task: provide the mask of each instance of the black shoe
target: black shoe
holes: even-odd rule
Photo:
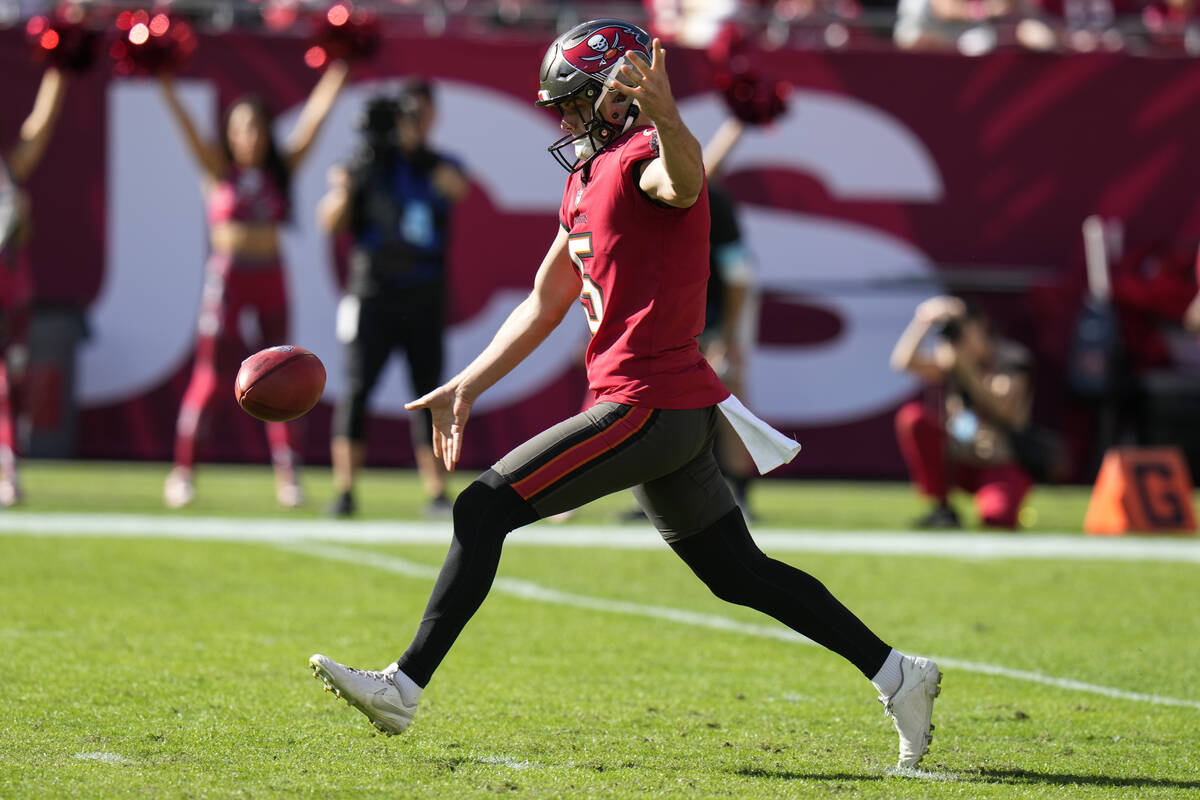
[[[924,516],[914,521],[914,526],[919,528],[948,530],[962,528],[961,521],[955,510],[948,506],[937,506]]]
[[[356,506],[351,492],[342,492],[326,507],[325,512],[327,516],[342,518],[353,516],[356,512]]]

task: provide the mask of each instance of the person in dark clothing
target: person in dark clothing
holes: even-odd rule
[[[391,354],[399,348],[406,354],[413,391],[417,397],[437,387],[442,377],[447,252],[453,205],[469,191],[468,179],[456,159],[429,147],[428,137],[434,121],[434,95],[429,83],[413,82],[396,96],[381,95],[369,101],[359,126],[364,140],[351,164],[331,169],[329,190],[318,208],[319,222],[328,232],[348,232],[353,242],[347,291],[337,313],[338,338],[346,345],[345,364],[346,387],[335,412],[331,450],[336,496],[328,511],[336,517],[355,513],[354,482],[365,461],[366,403]],[[428,515],[447,517],[452,506],[445,494],[445,472],[433,455],[429,414],[423,411],[411,424],[415,458],[429,502]]]

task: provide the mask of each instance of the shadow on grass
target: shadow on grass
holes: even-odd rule
[[[755,767],[745,767],[733,770],[733,773],[744,777],[755,778],[766,778],[782,780],[848,781],[879,781],[888,777],[882,773],[868,774],[834,773],[806,773],[782,770],[774,770]]]
[[[809,773],[753,767],[734,769],[735,774],[745,777],[783,780],[842,781],[878,781],[891,779],[928,780],[939,782],[983,783],[1017,785],[1044,785],[1067,786],[1078,785],[1127,788],[1200,789],[1200,780],[1180,780],[1146,777],[1122,777],[1090,774],[1046,773],[1015,769],[982,769],[963,771],[940,770],[915,773],[909,776],[895,776],[885,773],[863,774],[841,773]]]
[[[1079,775],[1067,773],[1046,773],[1015,769],[981,769],[961,774],[961,780],[994,782],[1011,784],[1085,785],[1119,788],[1145,788],[1200,789],[1200,780],[1175,780],[1163,778],[1141,777],[1122,777],[1099,775]]]

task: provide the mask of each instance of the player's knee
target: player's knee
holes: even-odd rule
[[[740,511],[736,508],[707,529],[693,537],[672,546],[718,599],[737,605],[751,605],[769,567],[770,560],[754,543],[745,530],[745,523]]]
[[[722,601],[737,605],[749,605],[749,599],[744,580],[740,580],[746,576],[739,576],[730,571],[718,576],[716,575],[704,577],[703,580],[713,595]]]
[[[483,536],[506,536],[508,532],[537,519],[537,515],[529,504],[495,473],[489,470],[459,494],[453,506],[453,519],[456,538],[462,539]]]

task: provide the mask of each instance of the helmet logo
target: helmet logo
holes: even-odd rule
[[[612,24],[597,30],[585,39],[574,46],[563,50],[562,56],[574,68],[588,75],[598,75],[611,68],[618,58],[627,52],[633,50],[648,56],[648,35],[632,26]]]

